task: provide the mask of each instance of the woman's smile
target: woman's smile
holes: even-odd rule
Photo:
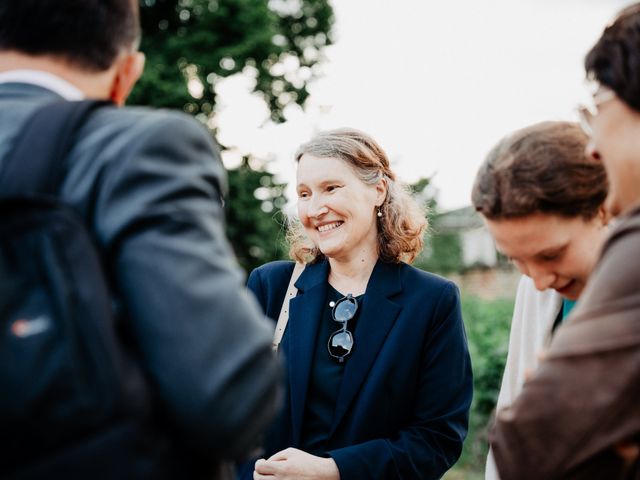
[[[335,221],[337,222],[327,223],[323,224],[317,227],[318,232],[323,233],[334,230],[342,225],[345,222],[339,221]]]

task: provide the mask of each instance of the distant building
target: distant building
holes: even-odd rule
[[[461,289],[464,295],[471,295],[490,300],[498,298],[514,298],[520,274],[505,258],[497,252],[493,239],[480,215],[470,206],[443,213],[436,216],[433,220],[433,237],[440,237],[439,249],[443,249],[442,243],[450,244],[457,243],[458,249],[448,248],[447,253],[456,250],[458,254],[458,268],[446,273],[447,277],[454,281]],[[437,255],[437,251],[430,252]]]
[[[459,239],[461,248],[461,259],[463,268],[483,267],[490,268],[503,265],[496,250],[494,242],[481,217],[472,207],[468,206],[440,214],[433,220],[435,234],[456,234]]]

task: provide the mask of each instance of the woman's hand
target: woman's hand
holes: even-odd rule
[[[335,461],[331,458],[326,458],[315,456],[298,449],[292,448],[288,448],[275,454],[268,459],[260,459],[256,461],[253,477],[254,480],[340,480],[340,474]]]

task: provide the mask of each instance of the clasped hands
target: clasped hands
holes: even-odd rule
[[[255,462],[253,480],[340,480],[340,474],[335,461],[331,458],[326,458],[315,456],[301,450],[293,448],[288,448],[273,455],[267,459],[260,459]]]

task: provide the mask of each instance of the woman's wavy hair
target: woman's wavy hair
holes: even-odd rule
[[[595,216],[604,202],[608,192],[608,182],[602,162],[584,153],[589,139],[577,124],[568,122],[542,122],[517,131],[505,137],[491,150],[477,173],[472,192],[472,202],[476,210],[486,218],[494,220],[520,218],[536,213],[555,214],[566,218],[579,217],[589,220]]]
[[[352,167],[357,176],[367,185],[375,185],[381,178],[385,178],[387,183],[387,193],[385,201],[380,207],[381,216],[377,217],[378,247],[378,255],[382,261],[390,263],[406,262],[411,263],[423,248],[425,230],[427,227],[426,210],[414,200],[405,186],[399,183],[390,167],[388,157],[382,148],[368,135],[355,129],[343,128],[321,133],[299,147],[294,158],[298,163],[304,154],[320,158],[339,158]],[[290,255],[294,260],[305,263],[314,263],[325,257],[307,236],[299,220],[294,220],[290,226],[288,236],[290,244]]]

